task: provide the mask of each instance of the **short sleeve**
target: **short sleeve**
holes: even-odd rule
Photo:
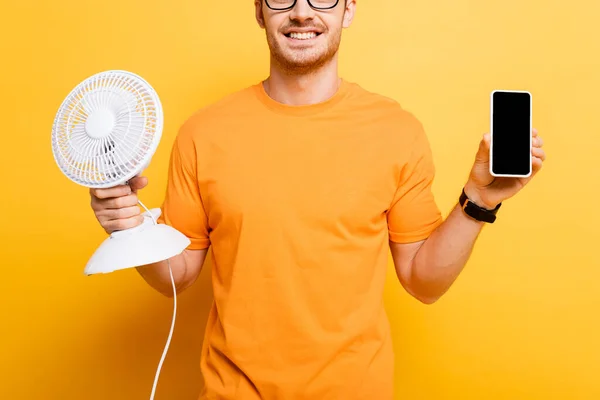
[[[197,250],[208,248],[210,244],[207,215],[201,198],[197,178],[196,153],[193,141],[187,133],[180,132],[173,145],[169,163],[167,187],[164,201],[161,207],[161,215],[158,221],[173,227],[189,238],[191,243],[187,248]]]
[[[419,241],[427,238],[443,221],[441,213],[435,201],[432,189],[432,185],[435,174],[435,169],[430,145],[421,123],[415,120],[409,125],[414,134],[412,144],[408,152],[409,156],[406,160],[402,160],[396,192],[387,216],[388,222],[389,237],[391,241],[399,243],[407,243]]]

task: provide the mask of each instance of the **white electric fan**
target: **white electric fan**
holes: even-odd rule
[[[108,188],[124,184],[148,166],[161,138],[163,126],[163,111],[159,97],[149,83],[134,73],[118,70],[112,70],[98,73],[84,80],[72,90],[62,103],[56,115],[52,130],[52,147],[54,158],[60,169],[71,181],[88,188]],[[180,253],[190,244],[190,240],[177,230],[167,225],[156,223],[160,213],[160,208],[149,210],[140,202],[145,211],[143,223],[134,228],[113,232],[94,252],[84,269],[86,275],[111,272],[166,260]],[[157,373],[151,397],[153,399],[159,372],[172,335],[176,310],[176,296],[171,331]],[[174,295],[175,285],[169,263]]]

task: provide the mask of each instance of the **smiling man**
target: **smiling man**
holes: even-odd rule
[[[446,292],[463,269],[481,228],[495,216],[501,202],[520,191],[541,167],[544,157],[541,138],[534,132],[533,175],[526,179],[494,179],[489,173],[489,135],[483,136],[465,186],[457,189],[457,204],[444,221],[431,191],[434,174],[432,154],[421,122],[393,100],[371,92],[338,76],[338,50],[343,29],[350,26],[356,10],[355,0],[255,0],[256,20],[265,31],[271,57],[269,77],[198,111],[184,123],[175,140],[170,163],[167,190],[160,219],[190,237],[191,246],[170,262],[179,292],[196,282],[209,249],[212,253],[214,302],[207,323],[200,365],[205,382],[200,400],[389,400],[393,399],[394,356],[389,324],[382,300],[388,260],[391,251],[399,282],[417,300],[430,305]],[[130,186],[91,191],[92,206],[99,221],[107,232],[137,226],[141,221],[136,192],[148,184],[146,177],[132,179]],[[138,267],[138,271],[151,286],[168,296],[173,295],[167,262]],[[480,220],[462,210],[465,201],[480,209]]]

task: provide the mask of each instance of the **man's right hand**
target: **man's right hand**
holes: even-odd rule
[[[111,188],[103,189],[90,189],[91,205],[97,219],[104,230],[109,234],[113,232],[135,227],[141,224],[143,220],[138,202],[137,191],[148,185],[148,179],[142,176],[138,176],[133,178],[129,181],[129,185],[122,185]]]

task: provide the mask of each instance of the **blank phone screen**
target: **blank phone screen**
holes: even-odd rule
[[[492,135],[491,150],[492,172],[499,175],[513,175],[518,176],[530,174],[531,165],[531,94],[524,92],[515,92],[497,91],[492,94]]]

